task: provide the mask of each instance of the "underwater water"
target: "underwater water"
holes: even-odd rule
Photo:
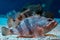
[[[16,36],[18,35],[14,35],[4,36],[6,37],[2,36],[1,26],[2,27],[7,27],[8,26],[7,23],[8,19],[6,18],[2,18],[1,16],[0,21],[0,38],[1,40],[5,39],[6,40],[6,38],[10,38],[7,40],[17,40]],[[49,34],[53,34],[59,37],[56,38],[60,38],[60,19],[59,18],[55,18],[55,19],[58,23],[58,24],[53,30],[49,32]],[[45,37],[44,40],[50,38],[54,38],[52,37]],[[24,37],[24,39],[20,38],[19,40],[21,39],[22,40],[26,39]],[[37,39],[33,39],[35,40],[39,39],[38,37]],[[26,40],[30,39],[29,38],[27,39]],[[31,40],[33,40],[32,38]]]
[[[5,18],[0,17],[0,26],[2,27],[3,26],[7,26],[7,22],[8,20],[9,19]]]

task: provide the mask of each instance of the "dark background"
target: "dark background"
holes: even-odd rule
[[[6,15],[6,13],[12,10],[16,10],[17,11],[21,10],[25,5],[34,4],[41,4],[41,5],[44,9],[45,10],[52,12],[54,15],[54,17],[60,18],[60,0],[0,0],[0,15]]]

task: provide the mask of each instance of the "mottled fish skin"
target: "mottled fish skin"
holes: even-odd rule
[[[46,27],[42,27],[45,29],[45,33],[49,32],[50,31],[57,26],[58,23],[57,22],[53,20],[50,24],[46,25]]]
[[[44,27],[39,27],[40,28],[34,30],[37,30],[38,35],[41,34],[40,37],[42,34],[46,36],[50,36],[50,34],[45,35],[46,33],[50,31],[54,28],[56,27],[57,23],[56,21],[52,20],[49,24]],[[27,28],[30,30],[32,29]],[[30,25],[29,23],[28,27]],[[42,28],[43,30],[40,29]],[[41,31],[40,33],[38,32]],[[52,33],[51,35],[53,36]],[[26,37],[28,36],[23,36]],[[35,31],[35,33],[36,33],[36,32]],[[37,36],[37,35],[36,34],[36,36]]]

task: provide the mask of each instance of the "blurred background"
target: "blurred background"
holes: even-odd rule
[[[58,23],[57,27],[53,30],[51,31],[53,32],[48,32],[56,35],[59,35],[60,36],[60,0],[0,0],[0,27],[4,27],[2,26],[7,27],[8,25],[7,26],[8,22],[7,24],[8,19],[6,17],[9,12],[10,14],[12,10],[14,13],[21,11],[24,7],[25,7],[29,5],[36,4],[40,4],[42,6],[43,10],[48,11],[52,13],[53,13],[53,14],[55,18],[54,21],[55,19]],[[59,37],[59,38],[60,38],[60,37]]]
[[[45,9],[43,10],[49,11],[53,13],[55,18],[60,18],[60,0],[0,0],[0,18],[2,16],[6,16],[7,13],[13,10],[16,10],[17,12],[21,10],[24,6],[34,4],[39,4]]]

